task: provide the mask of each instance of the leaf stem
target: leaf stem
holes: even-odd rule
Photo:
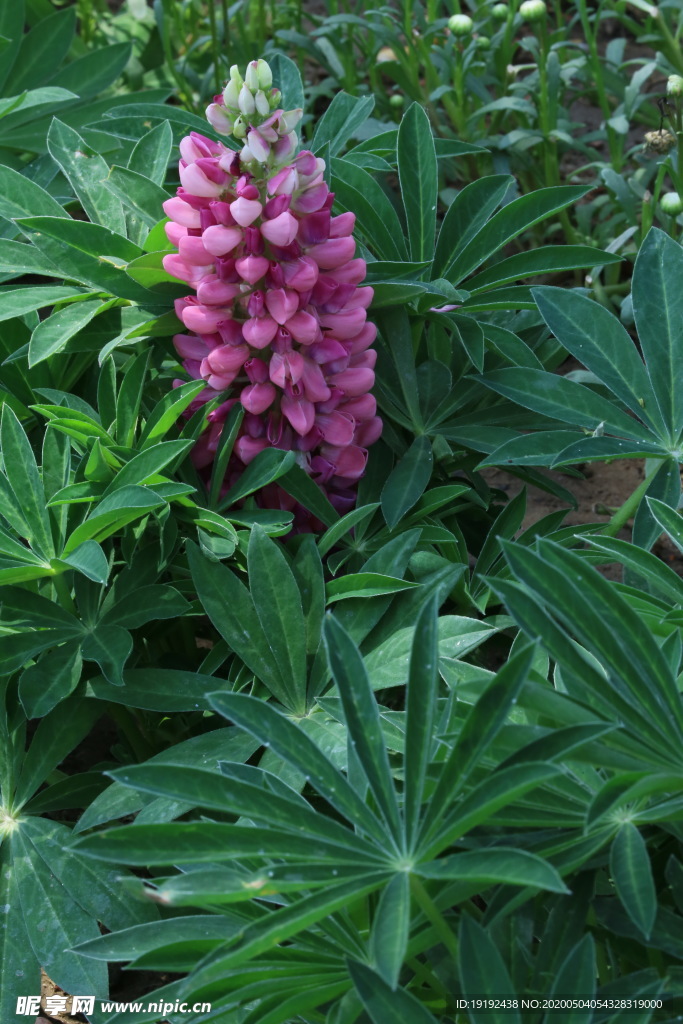
[[[603,536],[616,536],[621,529],[636,512],[651,483],[661,466],[662,461],[658,460],[654,468],[646,475],[644,479],[615,513],[602,531]]]
[[[455,935],[436,906],[418,877],[411,873],[410,883],[411,892],[420,908],[433,926],[445,946],[457,962],[458,956],[458,943]]]

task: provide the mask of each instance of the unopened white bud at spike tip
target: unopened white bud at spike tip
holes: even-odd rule
[[[256,109],[254,96],[245,84],[242,87],[240,91],[238,104],[241,114],[248,117],[254,114]]]
[[[241,86],[233,79],[230,79],[226,85],[223,94],[224,102],[227,108],[235,111],[239,109],[239,95]]]
[[[257,113],[262,116],[267,116],[270,112],[270,106],[267,98],[263,90],[258,90],[255,96],[255,104]]]
[[[243,84],[243,80],[241,75],[237,64],[231,66],[230,71],[230,80],[236,82],[239,89]]]
[[[242,117],[238,117],[234,124],[232,132],[236,139],[242,139],[246,137],[248,128],[244,121]]]
[[[280,90],[276,89],[272,89],[269,98],[269,103],[271,110],[275,110],[279,107],[282,97]]]
[[[273,76],[269,64],[261,57],[257,62],[258,85],[263,90],[267,90],[272,86]]]
[[[259,84],[257,70],[257,61],[252,61],[247,66],[245,74],[245,85],[250,91],[255,92],[259,89]]]

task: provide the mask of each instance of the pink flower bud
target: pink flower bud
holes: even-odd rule
[[[218,334],[223,344],[228,345],[238,345],[243,343],[242,324],[233,319],[226,319],[221,321],[218,327]]]
[[[302,436],[308,433],[314,425],[315,417],[315,409],[313,403],[305,399],[299,399],[290,397],[286,392],[281,399],[281,406],[282,412],[298,435]]]
[[[209,305],[225,305],[240,294],[240,285],[222,281],[215,275],[211,275],[204,278],[199,284],[197,288],[197,296],[200,302]]]
[[[274,289],[267,292],[265,297],[265,301],[268,311],[278,324],[284,324],[298,311],[299,297],[296,291],[287,291],[283,289]]]
[[[234,120],[227,112],[224,106],[212,102],[206,109],[206,118],[218,134],[229,135],[233,128]]]
[[[321,432],[324,440],[328,443],[337,446],[345,446],[352,443],[355,429],[355,423],[354,418],[339,410],[326,414],[320,413],[315,416],[315,423]]]
[[[309,401],[318,403],[327,401],[331,399],[332,393],[318,364],[308,359],[304,358],[304,363],[303,372],[300,379],[304,394]]]
[[[273,219],[280,215],[284,211],[288,210],[291,202],[291,195],[282,194],[273,197],[264,205],[263,216],[267,219]]]
[[[252,285],[259,281],[267,272],[270,266],[270,262],[266,257],[250,255],[237,259],[235,263],[235,267],[238,273],[243,280]]]
[[[335,467],[335,475],[350,480],[356,480],[363,474],[367,460],[367,450],[351,444],[345,447],[338,447],[324,444],[321,448],[321,455]]]
[[[326,270],[338,268],[352,259],[355,251],[355,243],[354,238],[347,238],[331,239],[309,249],[307,254],[314,259],[320,269]]]
[[[324,181],[317,185],[313,185],[299,193],[292,201],[292,209],[299,213],[314,213],[318,210],[324,210],[330,191]]]
[[[213,265],[203,267],[188,264],[181,258],[179,254],[174,253],[165,255],[162,259],[162,264],[166,272],[171,276],[182,280],[195,287],[202,278],[213,271]]]
[[[285,326],[295,340],[302,344],[307,345],[319,339],[321,334],[319,324],[316,318],[309,313],[304,311],[299,311],[286,321]]]
[[[187,228],[200,228],[200,217],[199,212],[195,210],[186,202],[181,198],[176,196],[167,200],[162,204],[165,214],[175,222]]]
[[[246,341],[255,348],[262,349],[268,346],[273,339],[278,329],[278,323],[269,316],[254,317],[246,321],[243,327],[243,334]]]
[[[373,418],[358,425],[354,434],[354,443],[361,446],[362,448],[366,448],[376,442],[381,435],[383,427],[383,423],[380,417],[373,417]]]
[[[327,382],[331,385],[340,388],[347,397],[354,397],[370,391],[374,384],[375,375],[373,370],[368,368],[358,367],[344,370],[336,374],[331,375]]]
[[[334,338],[328,336],[319,341],[314,343],[308,348],[307,355],[318,364],[324,364],[334,360],[346,358],[348,354],[345,348],[340,341]]]
[[[298,239],[302,245],[306,246],[321,244],[329,238],[330,234],[330,216],[329,211],[321,211],[309,214],[300,218],[299,223]]]
[[[215,219],[215,223],[228,227],[234,226],[236,222],[230,210],[230,202],[215,200],[209,202],[209,210]]]
[[[246,145],[251,155],[251,159],[256,160],[258,163],[265,164],[268,160],[271,150],[271,146],[261,133],[257,129],[253,129],[248,132]]]
[[[372,419],[376,414],[376,399],[372,394],[367,393],[343,402],[339,407],[340,410],[351,416],[358,422]]]
[[[352,338],[360,332],[366,320],[366,310],[361,308],[342,311],[336,314],[324,313],[320,315],[320,323],[323,329],[330,332],[334,337],[341,339]]]
[[[368,265],[365,260],[360,258],[351,260],[343,266],[335,267],[330,274],[331,278],[340,285],[359,285],[361,281],[365,281],[368,270]]]
[[[298,228],[298,222],[289,211],[285,211],[276,218],[263,222],[260,229],[263,237],[268,241],[278,246],[287,246],[295,239]]]
[[[330,238],[337,238],[349,236],[354,232],[356,216],[353,212],[346,212],[331,219],[330,224]]]
[[[213,263],[212,254],[205,248],[202,238],[190,236],[186,235],[179,240],[178,246],[180,257],[188,264],[198,266],[205,266]]]
[[[375,324],[366,322],[361,331],[350,341],[350,353],[353,354],[364,351],[373,343],[376,338],[377,332],[377,328]]]
[[[205,358],[210,350],[210,347],[202,337],[195,335],[176,334],[173,338],[174,347],[181,358],[198,360],[200,361]]]
[[[226,227],[222,225],[216,225],[206,229],[202,236],[201,240],[206,250],[214,256],[220,257],[232,252],[238,244],[239,245],[243,238],[242,230],[238,227]]]
[[[184,189],[200,197],[217,198],[225,188],[227,177],[223,171],[224,181],[217,181],[207,175],[198,163],[189,163],[185,167],[181,166],[179,170],[180,179]]]
[[[268,180],[267,186],[267,190],[270,195],[291,195],[298,185],[298,175],[295,166],[288,166],[283,168],[276,174]]]
[[[242,462],[247,466],[261,451],[270,446],[266,438],[254,438],[243,435],[236,440],[235,447],[235,452]]]
[[[284,389],[287,382],[297,384],[303,375],[305,367],[305,360],[300,353],[292,351],[284,354],[273,353],[270,360],[269,369],[270,380],[275,384]]]
[[[230,204],[230,211],[237,224],[243,227],[247,227],[253,223],[261,214],[263,209],[261,203],[254,199],[249,199],[241,196]]]
[[[304,292],[314,287],[318,279],[319,273],[319,269],[314,260],[306,256],[304,256],[290,262],[285,263],[281,265],[285,283],[290,287],[299,292]]]
[[[251,357],[244,363],[244,369],[251,384],[259,383],[260,384],[267,382],[269,378],[269,367],[263,360],[256,357]]]
[[[230,310],[223,307],[212,308],[199,303],[196,298],[192,297],[192,302],[187,304],[178,315],[188,330],[201,334],[211,334],[216,331],[220,322],[230,318]]]
[[[275,399],[276,395],[276,388],[270,383],[254,383],[243,388],[240,395],[240,400],[245,409],[255,414],[261,414],[271,406]]]
[[[249,357],[249,350],[246,344],[236,346],[230,345],[223,345],[213,348],[205,358],[206,365],[211,373],[220,375],[239,370]]]

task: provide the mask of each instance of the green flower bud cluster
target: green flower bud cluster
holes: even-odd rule
[[[523,20],[530,23],[539,22],[545,19],[547,12],[547,7],[543,0],[524,0],[519,9],[519,13]]]
[[[660,197],[660,206],[664,214],[676,217],[683,212],[683,198],[676,192],[669,192]]]
[[[248,64],[244,78],[241,76],[238,65],[233,65],[230,69],[230,77],[223,92],[223,97],[226,113],[234,119],[233,133],[237,139],[245,138],[250,125],[255,127],[268,117],[279,105],[281,98],[280,91],[272,88],[272,72],[266,60],[260,59]]]
[[[463,37],[471,34],[473,29],[473,21],[468,15],[460,14],[455,14],[448,20],[448,27],[453,35],[457,37]]]
[[[683,96],[683,77],[673,74],[667,79],[667,96],[674,97],[678,97]]]

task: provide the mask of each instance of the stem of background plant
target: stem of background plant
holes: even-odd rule
[[[551,98],[549,93],[547,64],[550,47],[548,29],[544,19],[537,24],[537,37],[539,44],[539,59],[538,63],[540,92],[539,99],[539,117],[540,127],[543,137],[544,170],[546,187],[560,185],[559,165],[556,139],[551,138],[551,132],[553,128],[551,113]],[[559,212],[559,219],[561,223],[568,243],[575,244],[577,239],[566,209]]]
[[[453,112],[455,119],[455,125],[459,138],[464,139],[466,135],[467,114],[466,110],[464,62],[464,44],[455,41],[453,55],[454,59],[453,72],[453,82],[455,94],[455,103]]]
[[[597,33],[593,29],[592,17],[596,28],[602,23],[600,17],[593,14],[589,16],[586,5],[586,0],[578,0],[579,15],[584,35],[589,49],[591,70],[595,86],[599,106],[604,117],[610,155],[610,161],[614,170],[619,172],[623,164],[624,136],[619,135],[608,123],[612,113],[604,81],[604,62],[600,55],[597,40]]]
[[[447,949],[451,954],[456,962],[458,958],[458,940],[427,892],[419,878],[411,873],[410,882],[411,892],[420,908],[433,926]]]
[[[59,603],[63,609],[77,616],[77,610],[71,595],[71,589],[67,584],[65,574],[58,574],[53,577],[52,580]]]
[[[656,464],[630,496],[615,513],[601,532],[603,536],[616,536],[619,532],[635,514],[651,483],[661,466],[659,459]]]
[[[221,6],[223,33],[223,44],[225,57],[228,65],[231,63],[230,56],[231,49],[230,34],[230,28],[228,6],[227,0],[221,0]]]
[[[218,38],[218,33],[215,4],[215,0],[208,0],[208,6],[211,41],[212,58],[213,62],[215,90],[219,94],[222,90],[220,67],[220,58],[221,50]]]

